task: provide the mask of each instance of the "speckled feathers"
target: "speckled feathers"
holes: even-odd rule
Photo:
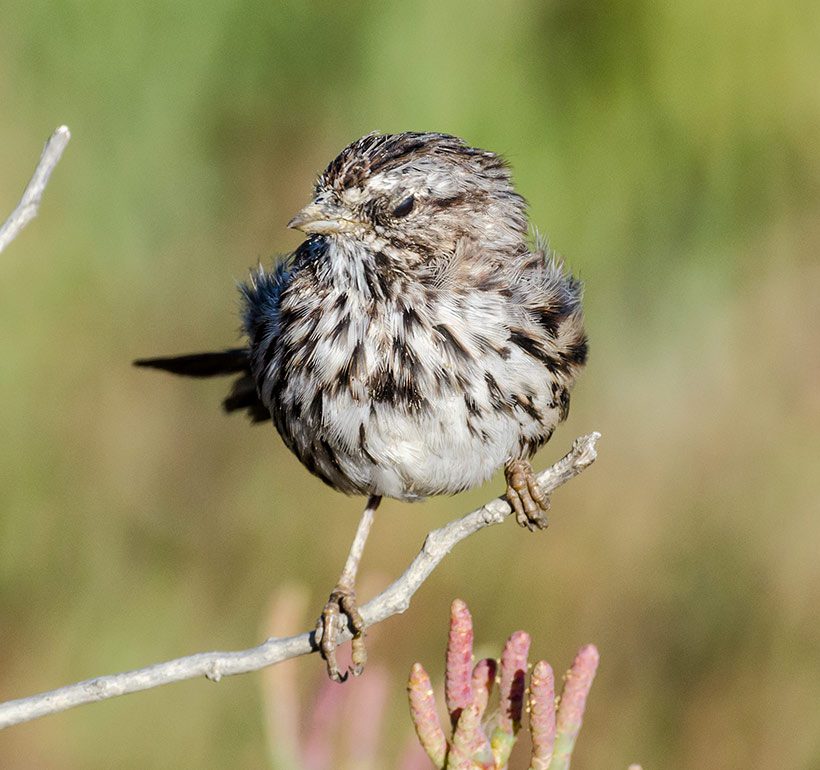
[[[272,272],[255,273],[244,293],[251,377],[281,436],[308,469],[342,492],[412,499],[458,491],[480,484],[510,458],[529,458],[567,415],[570,389],[587,356],[578,284],[545,248],[527,244],[525,202],[513,189],[507,166],[497,155],[467,146],[461,139],[441,134],[406,133],[393,135],[370,134],[347,146],[318,179],[314,199],[292,223],[311,235],[297,251]]]

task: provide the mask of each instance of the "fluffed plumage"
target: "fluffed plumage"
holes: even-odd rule
[[[242,289],[247,349],[136,362],[191,377],[241,373],[224,405],[230,411],[244,408],[255,422],[270,416],[288,446],[310,470],[340,492],[410,499],[457,492],[480,484],[508,460],[529,459],[567,415],[571,387],[586,358],[580,285],[542,244],[528,245],[525,201],[514,191],[506,163],[496,154],[469,147],[458,138],[440,133],[369,134],[346,147],[317,180],[314,200],[290,222],[311,237],[270,272],[260,268]]]
[[[382,495],[407,500],[458,492],[485,482],[498,467],[505,466],[508,498],[520,525],[544,529],[549,501],[536,482],[528,461],[568,413],[570,390],[587,357],[580,286],[542,244],[528,245],[525,200],[514,190],[506,163],[496,154],[472,148],[456,137],[435,133],[369,134],[346,147],[318,178],[313,200],[288,223],[310,237],[271,271],[259,268],[242,289],[247,348],[136,363],[190,376],[239,375],[223,405],[229,411],[246,410],[254,422],[271,417],[286,444],[310,471],[341,492],[368,495],[368,502],[342,575],[323,611],[317,630],[330,677],[343,680],[334,656],[339,632],[345,618],[353,632],[352,673],[361,673],[366,659],[363,624],[353,588],[363,546]]]

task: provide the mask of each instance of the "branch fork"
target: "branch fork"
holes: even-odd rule
[[[72,684],[58,689],[0,704],[0,729],[85,704],[201,676],[217,683],[222,677],[258,670],[285,660],[319,651],[319,640],[315,632],[306,632],[295,636],[269,639],[254,648],[238,651],[198,653],[126,672],[102,676]],[[496,498],[474,511],[428,534],[420,551],[403,574],[385,590],[361,608],[364,626],[371,626],[408,609],[412,597],[436,567],[456,544],[485,527],[501,523],[513,512],[504,498]],[[537,476],[538,483],[547,494],[579,474],[596,460],[596,444],[601,435],[595,432],[576,439],[568,454]],[[351,638],[350,632],[345,629],[338,635],[337,644]]]

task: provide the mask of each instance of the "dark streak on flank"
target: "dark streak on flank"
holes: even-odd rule
[[[455,357],[468,361],[472,359],[471,355],[461,342],[445,324],[438,324],[433,327],[435,331],[439,334],[444,343],[445,348]]]
[[[317,306],[306,318],[309,324],[309,328],[305,336],[301,345],[300,357],[305,362],[309,361],[312,357],[319,340],[319,336],[316,332],[321,315],[320,309]]]
[[[355,379],[361,379],[364,374],[364,348],[362,342],[358,341],[348,359],[339,371],[336,377],[336,382],[338,386],[342,388],[350,386],[351,381]]]
[[[416,326],[421,326],[422,322],[420,317],[415,309],[411,307],[405,307],[402,312],[404,330],[406,335],[410,334]]]
[[[422,397],[413,380],[397,381],[395,374],[391,369],[381,369],[371,378],[368,384],[370,396],[374,403],[378,402],[387,403],[392,406],[402,406],[412,411],[416,411],[428,405],[427,400]]]
[[[335,470],[339,473],[344,473],[344,472],[333,449],[325,439],[322,439],[320,443],[327,459]]]
[[[491,402],[496,408],[500,409],[509,414],[512,413],[512,406],[505,397],[493,375],[489,372],[485,372],[484,378],[487,385],[489,395]]]
[[[394,264],[392,259],[383,251],[377,251],[374,257],[374,261],[377,268],[378,269],[383,272],[388,273],[393,271]]]
[[[480,408],[474,398],[470,394],[465,392],[463,397],[468,414],[472,416],[481,416],[482,413]]]
[[[382,297],[386,297],[390,295],[391,281],[390,273],[381,270],[377,270],[376,273],[377,280],[380,288]]]
[[[577,341],[567,347],[564,353],[564,357],[567,362],[576,366],[582,366],[586,363],[588,352],[588,344],[585,334]]]
[[[392,370],[388,369],[381,369],[371,377],[368,386],[372,400],[375,402],[383,402],[392,405],[396,405],[396,385],[394,376]]]
[[[379,250],[374,256],[375,274],[381,290],[381,296],[386,297],[391,295],[391,286],[394,282],[397,276],[397,272],[394,268],[394,264],[388,255]]]
[[[464,393],[469,392],[470,387],[473,379],[468,379],[468,377],[463,373],[457,370],[454,374],[458,391]]]
[[[272,413],[278,413],[282,410],[275,405],[281,404],[283,393],[287,384],[287,378],[281,376],[281,374],[275,374],[272,379],[270,390],[270,396],[268,401],[272,406]]]
[[[552,429],[545,434],[533,437],[522,437],[520,440],[520,453],[522,457],[527,458],[531,457],[548,441],[552,434]]]
[[[564,308],[557,309],[546,307],[540,307],[532,311],[536,321],[550,337],[555,338],[559,326],[562,320],[567,316]]]
[[[434,385],[433,393],[436,397],[440,396],[445,392],[452,393],[454,386],[454,378],[450,370],[443,367],[436,367],[427,373],[432,376],[432,385]]]
[[[479,291],[493,292],[499,288],[499,279],[495,273],[485,272],[475,284],[475,289]]]
[[[347,307],[348,298],[345,293],[340,293],[335,300],[330,311],[341,312]]]
[[[341,337],[347,333],[350,325],[350,318],[349,314],[345,314],[337,323],[331,332],[330,336],[334,342],[338,342]]]
[[[558,396],[560,421],[564,421],[568,417],[570,406],[570,393],[568,389],[562,388]]]
[[[317,391],[308,408],[308,414],[316,426],[321,425],[323,416],[323,397],[321,391]]]
[[[531,397],[523,397],[518,395],[514,395],[513,400],[518,407],[528,414],[533,420],[540,422],[542,418],[540,411],[535,406]]]
[[[294,420],[298,420],[301,416],[302,412],[302,406],[301,402],[297,399],[292,401],[288,408],[289,408],[290,412],[289,416]]]
[[[566,370],[566,365],[557,358],[546,352],[533,338],[518,330],[511,330],[510,335],[510,342],[517,345],[528,354],[540,361],[553,373],[561,372]]]
[[[397,391],[399,399],[410,411],[416,412],[429,407],[429,402],[422,396],[418,390],[409,380],[399,385]]]
[[[380,276],[377,271],[365,263],[363,267],[364,280],[371,298],[375,300],[376,299],[384,298],[385,294],[382,288]]]
[[[392,349],[400,370],[404,371],[406,376],[411,379],[416,378],[419,374],[419,361],[417,355],[409,345],[398,338],[394,338],[392,344]]]
[[[486,337],[482,335],[474,335],[473,338],[481,353],[494,353],[504,360],[508,360],[510,353],[509,347],[503,345],[499,347],[497,347]]]
[[[372,464],[376,465],[378,464],[376,460],[368,450],[366,444],[366,431],[364,423],[361,423],[359,430],[359,449],[363,454]]]

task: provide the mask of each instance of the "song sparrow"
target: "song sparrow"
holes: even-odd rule
[[[547,499],[534,480],[529,459],[567,415],[571,387],[587,356],[579,285],[540,241],[528,245],[526,203],[514,189],[506,163],[496,154],[471,147],[458,138],[441,133],[368,134],[344,148],[317,179],[314,199],[288,223],[310,237],[270,272],[260,267],[242,289],[247,347],[220,352],[135,362],[193,377],[240,373],[224,405],[228,411],[246,409],[253,422],[272,419],[283,439],[308,470],[339,491],[370,497],[346,565],[320,619],[321,647],[331,677],[342,680],[334,657],[338,633],[345,616],[354,636],[354,675],[364,666],[363,624],[355,602],[354,578],[374,512],[383,495],[407,501],[460,492],[485,482],[498,467],[505,466],[508,498],[519,524],[531,529],[546,527]]]

